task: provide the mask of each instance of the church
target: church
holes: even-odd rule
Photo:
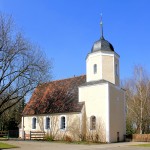
[[[125,92],[120,86],[119,61],[120,56],[116,53],[111,43],[104,38],[102,20],[101,23],[101,34],[100,39],[93,44],[91,51],[87,54],[86,61],[86,75],[83,75],[71,78],[53,81],[48,83],[44,83],[38,86],[34,91],[29,102],[27,104],[23,112],[21,125],[20,132],[20,138],[26,137],[27,138],[29,137],[30,131],[40,131],[45,132],[47,136],[49,136],[55,140],[62,140],[69,139],[73,141],[79,141],[84,140],[98,142],[107,142],[107,143],[123,141],[126,133],[126,129]]]

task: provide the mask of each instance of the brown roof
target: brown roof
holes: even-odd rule
[[[86,82],[86,76],[84,75],[82,76],[80,76],[62,80],[59,80],[47,83],[42,84],[37,87],[34,92],[30,100],[26,106],[23,112],[24,115],[46,114],[58,113],[75,112],[80,112],[84,104],[85,103],[78,102],[78,86],[79,86]]]

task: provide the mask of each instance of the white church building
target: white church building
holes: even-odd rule
[[[102,22],[101,23],[101,36],[99,40],[94,43],[92,47],[91,52],[87,54],[86,61],[86,75],[60,80],[53,81],[48,83],[44,83],[38,86],[35,90],[30,100],[27,104],[23,112],[21,129],[20,130],[20,136],[22,139],[24,135],[27,139],[29,137],[30,131],[40,131],[45,132],[47,136],[51,136],[53,139],[60,140],[68,138],[77,141],[84,140],[106,142],[116,142],[123,141],[126,133],[126,125],[125,98],[125,91],[120,87],[119,60],[119,55],[115,51],[111,43],[106,40],[103,35],[103,31]]]

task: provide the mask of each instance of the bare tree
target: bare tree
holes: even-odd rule
[[[51,62],[47,61],[40,48],[40,47],[34,45],[30,42],[24,38],[24,37],[21,33],[17,32],[16,33],[16,28],[14,28],[13,20],[11,16],[7,16],[3,14],[0,14],[0,115],[8,109],[15,105],[16,104],[26,96],[26,94],[33,90],[37,85],[48,80],[50,80],[51,76],[51,72],[50,72],[52,68]]]
[[[142,66],[136,66],[134,69],[134,74],[132,79],[126,80],[124,84],[124,88],[126,89],[127,107],[127,120],[130,125],[128,126],[134,126],[135,132],[138,133],[142,134],[143,133],[150,133],[150,126],[149,128],[150,120],[150,79],[147,72],[146,72]]]

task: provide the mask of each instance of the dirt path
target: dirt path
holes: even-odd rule
[[[20,147],[21,148],[16,148],[11,150],[146,150],[150,149],[150,148],[146,148],[136,147],[131,146],[131,145],[135,145],[139,143],[132,143],[134,142],[126,143],[117,143],[107,144],[103,144],[95,145],[97,144],[89,145],[73,144],[57,143],[53,142],[49,142],[33,141],[3,141],[6,143],[15,145]]]

